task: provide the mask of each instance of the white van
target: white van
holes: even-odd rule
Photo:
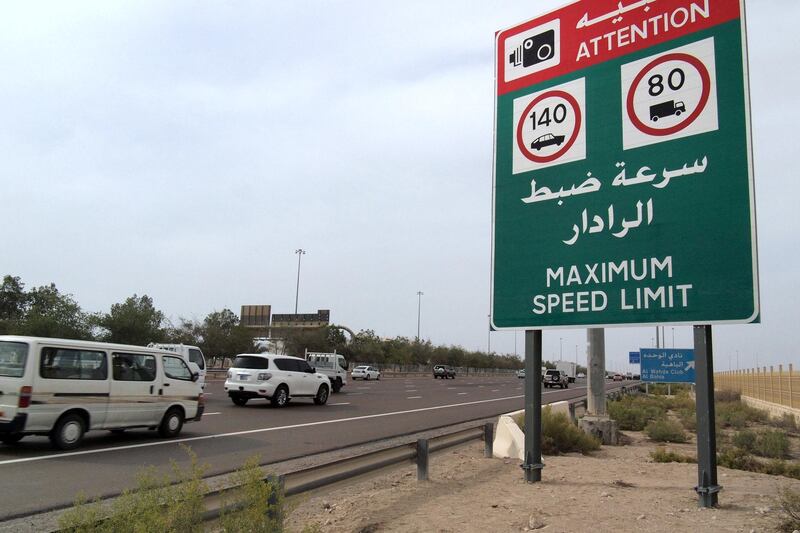
[[[55,447],[66,450],[79,447],[86,431],[97,429],[120,431],[131,428],[157,429],[162,437],[171,438],[178,435],[185,421],[199,421],[205,408],[202,390],[197,382],[199,374],[195,365],[172,353],[145,347],[60,339],[14,336],[0,336],[0,443],[14,444],[27,435],[47,435]]]
[[[340,354],[332,353],[306,352],[306,359],[311,366],[315,367],[317,372],[321,373],[327,376],[331,382],[332,392],[336,393],[340,392],[341,388],[347,384],[347,378],[348,364],[344,356]]]
[[[180,344],[151,343],[147,346],[179,354],[185,361],[194,363],[198,366],[200,373],[198,381],[202,388],[205,389],[206,371],[206,363],[203,352],[196,346]]]

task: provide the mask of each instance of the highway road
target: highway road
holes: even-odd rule
[[[222,381],[208,382],[205,414],[200,422],[186,424],[178,439],[161,440],[154,431],[132,430],[119,435],[104,431],[89,432],[82,447],[72,452],[54,451],[46,437],[27,437],[15,446],[0,446],[0,520],[69,505],[80,491],[90,498],[114,495],[134,485],[137,472],[150,464],[167,473],[171,459],[185,466],[189,460],[181,445],[189,446],[208,467],[207,475],[229,472],[241,466],[249,457],[258,456],[263,465],[352,445],[492,416],[523,408],[523,380],[512,377],[459,377],[454,380],[435,380],[431,377],[391,378],[375,381],[351,381],[341,393],[332,395],[327,406],[316,406],[309,400],[294,400],[284,409],[273,408],[264,400],[252,400],[244,407],[235,407],[224,393]],[[544,389],[544,403],[585,396],[585,384],[579,382],[566,389]],[[608,382],[607,387],[619,386]]]

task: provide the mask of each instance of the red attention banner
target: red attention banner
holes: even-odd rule
[[[497,34],[497,94],[501,95],[549,79],[732,20],[741,18],[739,0],[582,0]]]

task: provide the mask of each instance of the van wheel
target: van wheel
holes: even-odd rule
[[[232,395],[230,397],[233,403],[237,406],[244,406],[248,403],[248,398],[237,395]]]
[[[289,399],[288,395],[288,391],[285,385],[280,385],[275,392],[271,400],[271,404],[275,407],[281,408],[286,406]]]
[[[24,436],[23,434],[12,434],[8,435],[4,435],[0,437],[0,442],[1,442],[7,445],[13,445],[19,442]]]
[[[77,448],[82,441],[85,431],[85,423],[83,417],[75,413],[67,413],[58,420],[50,435],[50,439],[53,445],[62,450],[69,450]]]
[[[326,404],[329,396],[328,387],[324,384],[320,386],[320,387],[314,399],[314,403],[317,405],[322,405]]]
[[[160,437],[167,438],[175,438],[180,432],[184,422],[184,418],[182,412],[177,408],[170,408],[164,416],[158,429]]]
[[[340,378],[337,377],[332,383],[332,387],[333,393],[339,393],[342,387],[342,383]]]

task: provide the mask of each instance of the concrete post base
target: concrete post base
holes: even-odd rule
[[[604,445],[617,445],[619,442],[619,432],[617,422],[611,419],[607,416],[602,416],[586,415],[580,419],[579,426],[583,431],[599,438]]]

